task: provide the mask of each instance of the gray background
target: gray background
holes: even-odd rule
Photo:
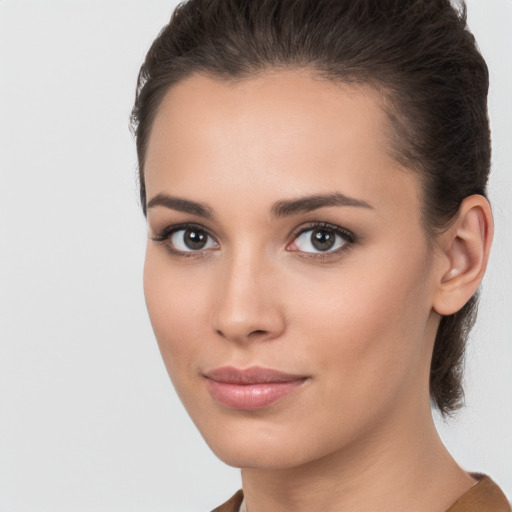
[[[150,42],[167,21],[176,2],[160,0],[4,0],[0,2],[0,504],[1,512],[72,511],[207,511],[227,499],[240,485],[238,470],[226,467],[211,454],[185,413],[169,383],[145,311],[141,277],[146,227],[138,205],[135,176],[136,158],[128,123],[137,72]],[[468,352],[467,377],[467,408],[450,424],[440,424],[441,433],[451,451],[466,469],[489,473],[512,498],[512,363],[512,107],[511,94],[512,2],[508,0],[468,0],[470,23],[491,70],[490,111],[494,143],[494,173],[490,191],[497,228],[494,250],[484,285],[480,318]]]

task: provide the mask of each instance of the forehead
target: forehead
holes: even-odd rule
[[[350,86],[322,79],[307,70],[270,72],[237,82],[222,81],[203,75],[195,75],[177,84],[167,92],[159,108],[150,136],[145,165],[146,185],[149,197],[163,191],[188,194],[192,185],[197,195],[207,195],[213,185],[223,184],[241,193],[258,192],[260,198],[280,199],[285,188],[288,196],[308,192],[324,192],[342,188],[341,192],[361,197],[374,195],[377,202],[385,189],[395,196],[400,190],[396,183],[413,178],[391,156],[388,120],[384,112],[379,94],[369,87]]]
[[[159,143],[170,144],[167,135],[179,131],[180,139],[191,137],[206,150],[206,143],[233,141],[233,145],[260,140],[266,143],[267,150],[282,148],[282,151],[297,149],[307,142],[310,149],[316,146],[324,152],[332,148],[332,143],[350,142],[369,133],[374,134],[373,147],[383,150],[387,149],[387,119],[380,105],[380,99],[375,90],[368,87],[354,87],[320,78],[308,70],[272,71],[239,81],[224,81],[200,74],[193,75],[172,87],[165,96],[157,112],[149,141],[148,160],[152,157],[152,148],[163,149]]]

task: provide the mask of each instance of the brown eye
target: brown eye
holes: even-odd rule
[[[325,230],[315,230],[310,234],[311,242],[312,246],[321,251],[326,251],[331,250],[335,243],[336,234],[332,233]]]
[[[354,236],[348,231],[338,226],[330,225],[320,225],[318,226],[313,226],[300,232],[293,242],[292,246],[294,250],[306,253],[324,253],[335,252],[346,245],[354,242]]]
[[[176,230],[171,236],[170,240],[174,248],[178,251],[187,252],[204,250],[217,247],[216,243],[209,234],[205,231],[195,227],[188,227],[190,228]]]

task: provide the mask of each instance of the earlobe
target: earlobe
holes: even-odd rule
[[[468,197],[462,202],[456,219],[450,227],[441,237],[441,255],[443,263],[440,270],[433,306],[436,312],[444,316],[452,314],[460,310],[477,290],[482,279],[487,265],[493,234],[493,224],[491,208],[487,199],[480,195],[473,195]]]

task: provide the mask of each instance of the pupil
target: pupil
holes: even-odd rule
[[[335,241],[335,235],[329,232],[317,230],[313,232],[311,237],[311,241],[313,245],[317,250],[324,251],[331,249],[334,245]]]
[[[202,249],[206,244],[207,239],[207,235],[203,232],[190,228],[185,231],[184,236],[184,243],[189,249],[196,250]]]

